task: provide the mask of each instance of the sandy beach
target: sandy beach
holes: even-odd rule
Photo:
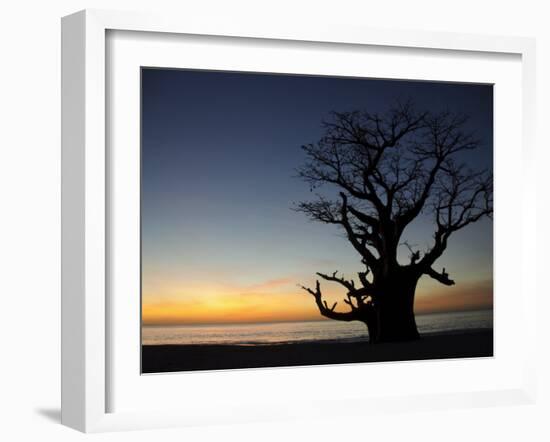
[[[366,342],[315,342],[249,346],[241,345],[148,345],[142,347],[142,373],[149,373],[246,368],[313,365],[326,364],[393,361],[476,357],[489,357],[493,355],[493,334],[492,330],[474,330],[426,335],[418,341],[389,343],[370,345]]]

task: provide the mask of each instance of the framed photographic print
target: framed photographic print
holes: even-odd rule
[[[349,29],[283,29],[247,24],[218,25],[133,14],[88,10],[63,19],[63,423],[84,431],[232,422],[341,413],[368,413],[370,409],[396,410],[404,407],[453,407],[530,401],[535,387],[529,334],[534,332],[535,292],[526,260],[534,246],[532,192],[528,192],[534,85],[532,40]],[[318,387],[333,379],[378,379],[338,391]],[[521,163],[523,187],[509,179]],[[505,240],[512,230],[524,239],[512,245]]]
[[[492,227],[493,85],[214,71],[141,68],[141,153],[142,373],[456,357],[493,356]],[[457,285],[448,272],[455,266],[461,269]]]

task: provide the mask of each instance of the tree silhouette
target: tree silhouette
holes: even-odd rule
[[[435,270],[434,264],[447,248],[449,237],[455,232],[485,217],[492,217],[492,174],[487,170],[471,170],[460,160],[461,152],[477,149],[481,144],[466,129],[467,117],[450,112],[419,112],[410,101],[381,114],[365,112],[333,112],[330,120],[323,123],[324,135],[317,143],[304,145],[307,161],[298,170],[298,174],[315,192],[321,186],[329,186],[330,197],[316,193],[316,200],[297,203],[295,208],[313,220],[339,226],[361,259],[362,269],[355,278],[347,279],[336,271],[331,274],[316,273],[323,280],[340,284],[346,289],[346,311],[336,311],[337,303],[330,305],[323,299],[319,279],[314,288],[301,287],[313,296],[321,315],[331,319],[343,321],[361,321],[367,325],[370,343],[419,338],[414,313],[414,300],[417,283],[424,274],[447,286],[455,284],[445,269]],[[434,232],[432,246],[423,252],[401,241],[405,228],[421,214],[433,218]],[[398,247],[404,244],[410,252],[409,263],[398,263]]]

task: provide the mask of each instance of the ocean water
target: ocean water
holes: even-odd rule
[[[168,326],[142,326],[142,345],[180,344],[214,344],[237,345],[261,345],[279,343],[343,340],[350,341],[368,339],[368,334],[365,325],[356,321],[348,323],[330,320],[320,321],[272,323],[242,324],[202,325]],[[493,310],[482,310],[478,311],[425,314],[416,316],[417,326],[421,334],[479,329],[489,329],[493,327]]]

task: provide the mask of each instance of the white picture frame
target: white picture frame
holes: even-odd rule
[[[107,95],[109,91],[106,73],[109,53],[106,40],[108,32],[152,32],[167,35],[215,36],[232,41],[237,38],[312,44],[337,44],[341,47],[375,47],[382,51],[397,47],[405,50],[423,49],[444,53],[469,53],[481,58],[490,54],[505,54],[518,57],[521,67],[521,104],[520,149],[513,153],[522,159],[521,215],[517,221],[523,240],[515,246],[522,259],[519,303],[523,309],[522,321],[525,335],[535,336],[536,294],[534,267],[526,259],[535,256],[535,177],[531,171],[534,166],[535,44],[532,39],[407,31],[393,31],[308,24],[299,26],[279,24],[234,22],[219,23],[188,17],[162,17],[149,14],[87,10],[63,18],[62,25],[62,361],[62,423],[84,432],[205,424],[217,422],[243,422],[290,417],[322,416],[332,412],[336,402],[340,412],[365,413],[382,410],[390,412],[411,408],[422,409],[477,406],[533,402],[536,391],[534,356],[534,339],[525,338],[520,362],[521,372],[507,385],[485,389],[478,387],[460,392],[432,391],[427,394],[400,394],[395,392],[377,397],[376,405],[355,406],[362,396],[313,398],[309,407],[284,405],[283,398],[269,406],[253,400],[253,391],[237,400],[231,398],[232,412],[221,411],[225,398],[221,398],[218,412],[206,413],[201,406],[179,410],[151,409],[113,411],[109,404],[109,392],[114,388],[110,374],[113,357],[107,329],[113,321],[109,298],[108,242],[113,231],[107,227],[112,202],[108,180],[108,135],[106,125],[109,111]],[[265,369],[248,376],[248,383],[260,385],[267,377],[284,372]],[[229,381],[244,383],[243,370]],[[225,380],[232,375],[225,372],[209,374]],[[330,373],[351,368],[332,366]],[[192,393],[184,400],[200,402]],[[286,370],[284,377],[290,379],[292,370]],[[165,376],[162,383],[170,385],[169,377]]]

